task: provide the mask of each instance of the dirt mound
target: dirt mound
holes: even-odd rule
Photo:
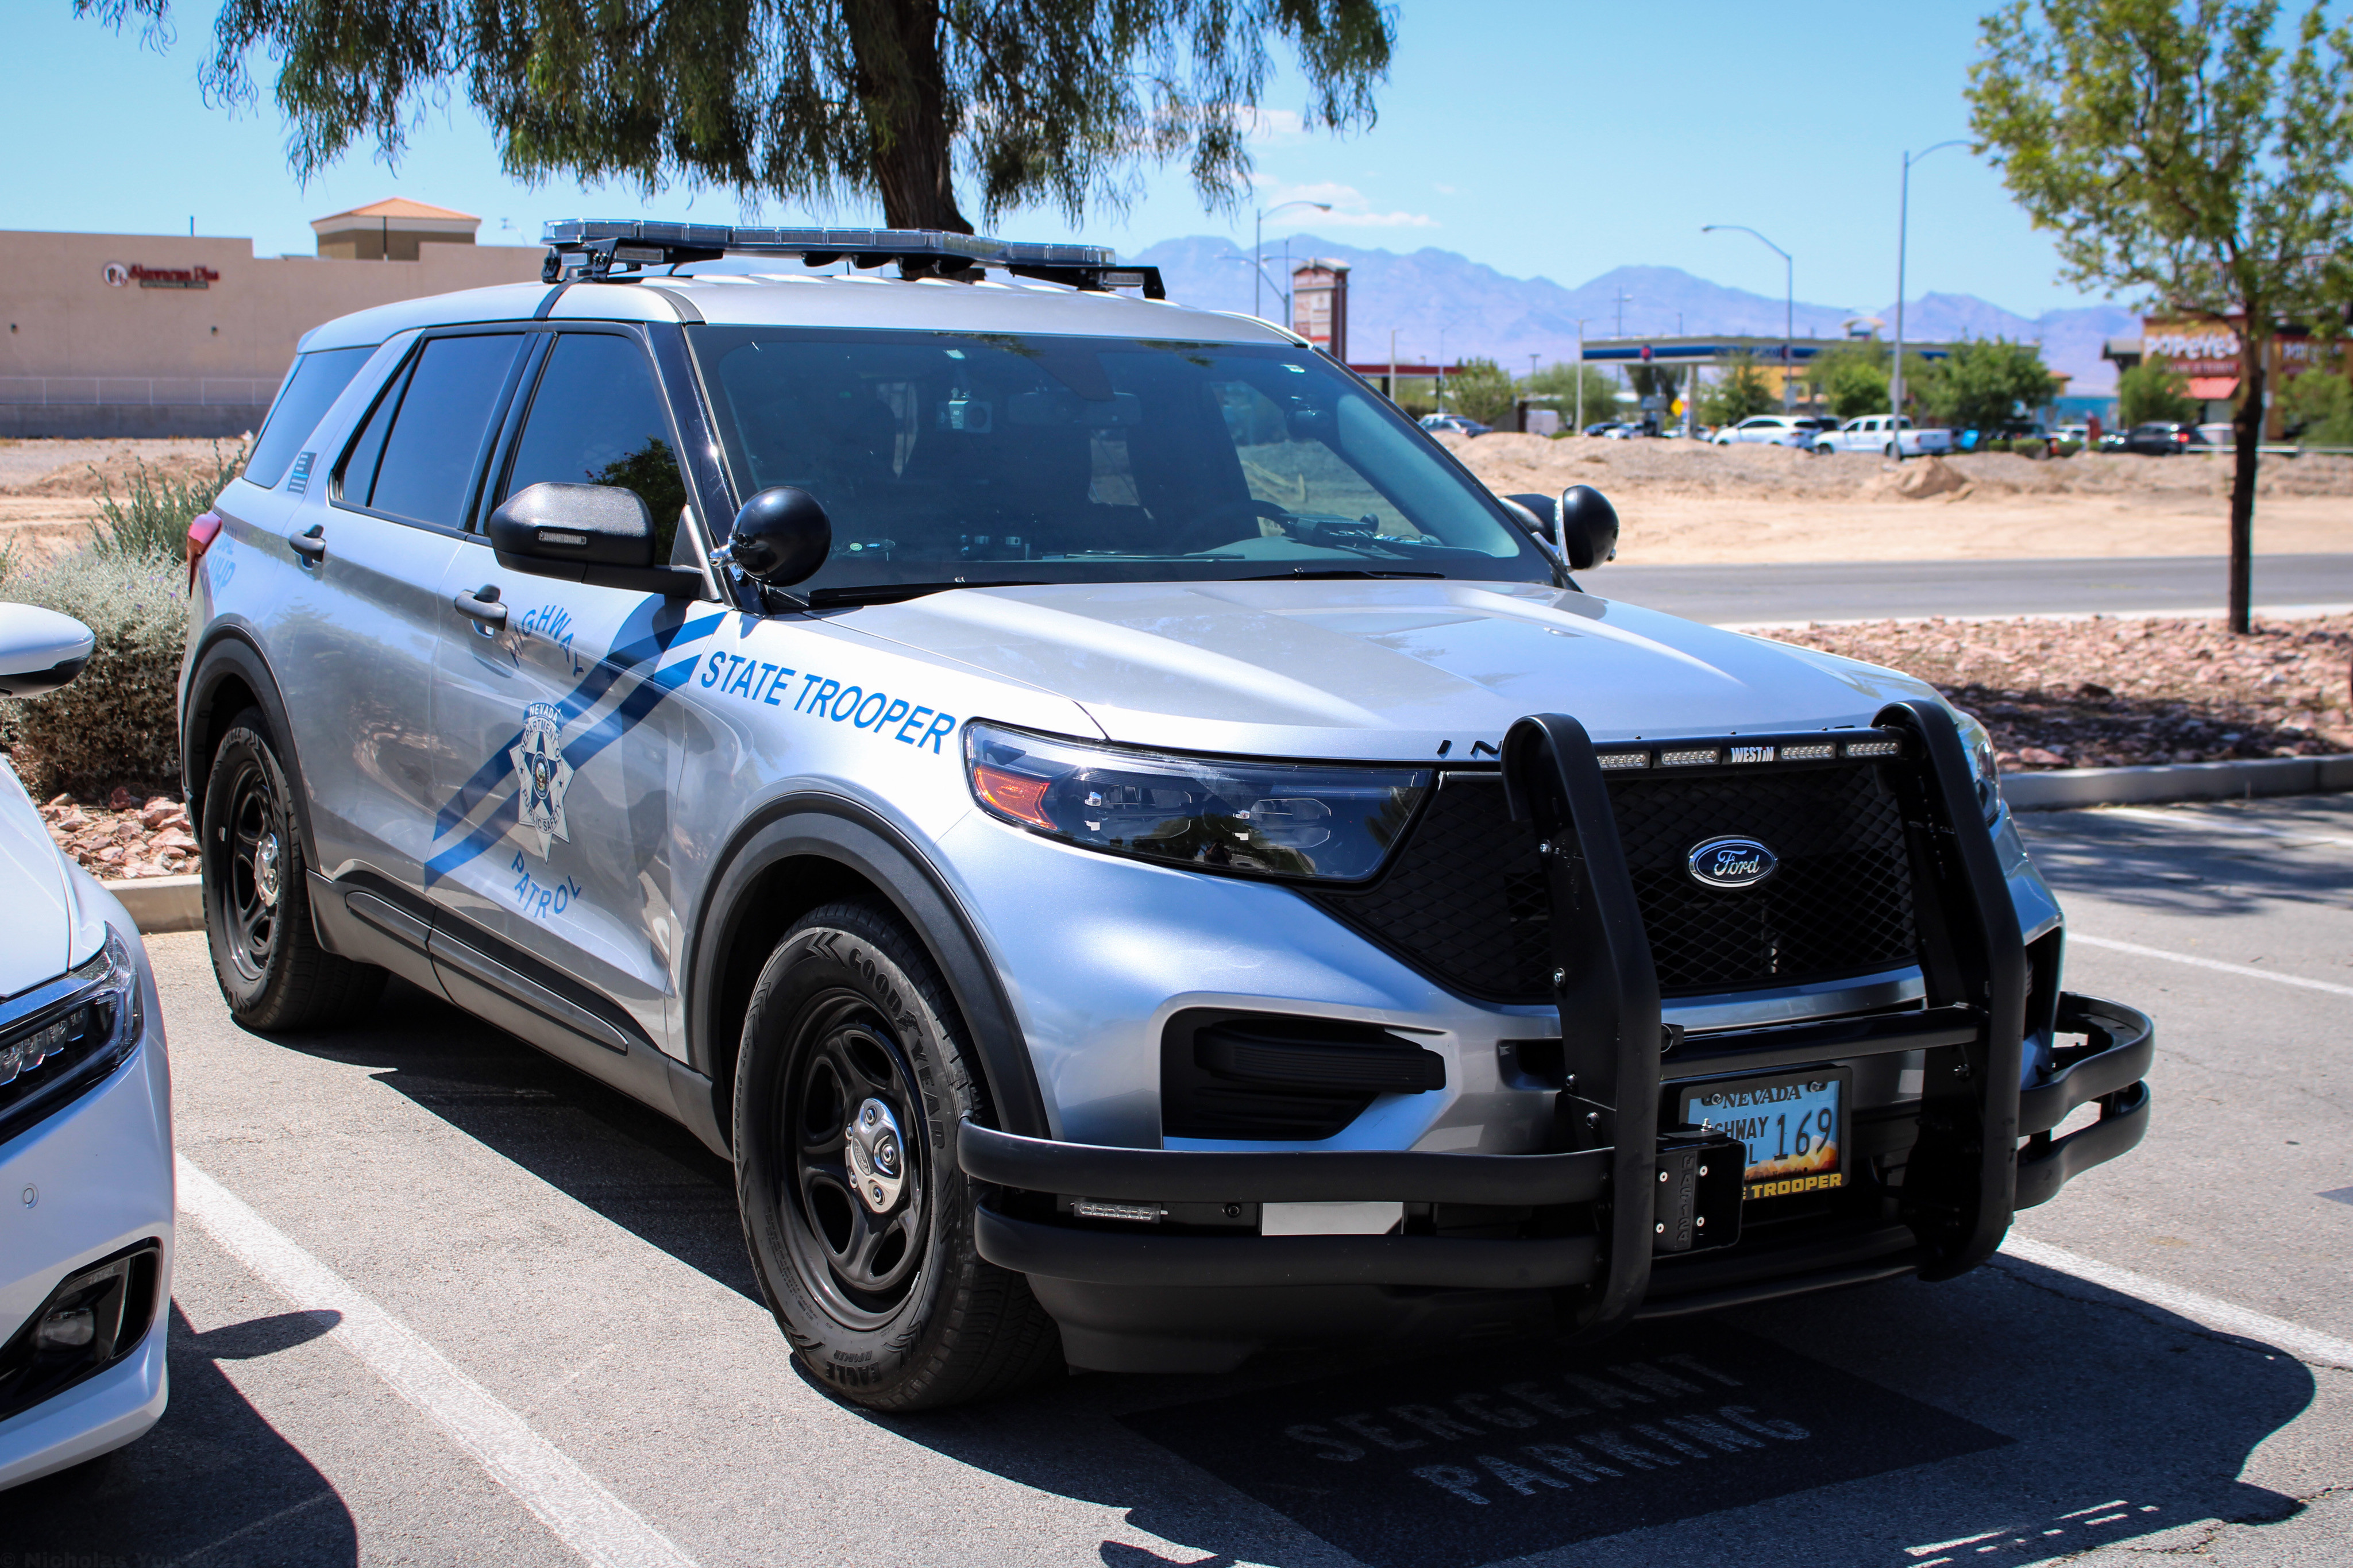
[[[2080,454],[2069,458],[2038,459],[2009,453],[1985,453],[1896,462],[1873,454],[1816,455],[1767,444],[1715,445],[1678,438],[1622,441],[1500,433],[1475,437],[1444,435],[1438,437],[1493,490],[1552,493],[1579,482],[1612,494],[1871,503],[1896,499],[1970,500],[2021,496],[2093,496],[2126,500],[2223,496],[2230,489],[2232,466],[2227,458],[2155,458],[2121,454]],[[2321,454],[2289,458],[2265,456],[2259,471],[2259,495],[2353,498],[2353,458]]]
[[[109,490],[120,499],[129,492],[142,466],[154,478],[181,482],[210,478],[223,462],[232,459],[246,442],[230,438],[218,441],[191,439],[23,440],[0,447],[0,496],[68,498],[96,498]]]

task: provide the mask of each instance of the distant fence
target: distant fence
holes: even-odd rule
[[[269,404],[280,384],[277,378],[218,377],[185,378],[60,376],[0,376],[0,405],[54,407],[122,406],[126,407],[257,406]]]

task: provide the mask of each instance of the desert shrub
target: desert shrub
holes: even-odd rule
[[[241,468],[247,453],[243,444],[226,456],[216,441],[211,468],[184,480],[150,469],[142,461],[135,466],[127,496],[118,499],[101,478],[99,511],[92,548],[103,556],[184,558],[187,529],[195,518],[207,510]]]
[[[2031,458],[2042,458],[2049,455],[2050,444],[2044,437],[2013,437],[2007,444],[2007,449],[2012,454]]]
[[[2075,456],[2084,449],[2084,443],[2073,440],[2062,440],[2053,447],[2053,455],[2063,458]]]
[[[0,584],[0,600],[37,605],[71,616],[89,626],[96,638],[92,658],[73,684],[42,698],[0,700],[0,716],[18,770],[37,797],[69,790],[83,795],[118,781],[164,782],[179,774],[175,682],[185,644],[187,616],[185,567],[175,560],[90,550]]]

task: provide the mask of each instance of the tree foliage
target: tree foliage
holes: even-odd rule
[[[2287,382],[2279,397],[2285,434],[2308,446],[2353,446],[2353,377],[2312,368]]]
[[[1697,410],[1702,424],[1719,428],[1775,409],[1780,401],[1771,388],[1765,372],[1753,354],[1743,353],[1726,356],[1715,383],[1699,388]]]
[[[2189,396],[2186,378],[2174,370],[2164,356],[2153,356],[2121,372],[2118,380],[2118,419],[2125,428],[2150,422],[2186,422],[2194,418],[2199,407]]]
[[[1830,414],[1841,420],[1889,412],[1891,396],[1890,346],[1877,340],[1845,340],[1818,353],[1806,370],[1806,377],[1827,405]]]
[[[1957,343],[1947,358],[1929,362],[1915,388],[1922,403],[1932,416],[1957,428],[1984,430],[2000,426],[2047,405],[2057,393],[2059,383],[2042,363],[2036,346],[1999,338]]]
[[[1584,423],[1590,424],[1619,417],[1619,390],[1609,374],[1589,363],[1558,363],[1544,368],[1525,381],[1524,386],[1531,395],[1553,397],[1565,423],[1579,417],[1579,381],[1583,383],[1582,413]]]
[[[1137,192],[1144,168],[1184,159],[1202,201],[1215,211],[1235,206],[1252,170],[1247,142],[1272,66],[1269,41],[1286,43],[1308,85],[1303,126],[1345,131],[1371,123],[1394,33],[1379,0],[225,0],[201,79],[209,97],[237,104],[258,96],[249,64],[258,53],[276,58],[275,100],[292,125],[291,164],[307,180],[364,138],[396,159],[413,123],[443,95],[461,90],[496,131],[506,173],[527,181],[555,174],[633,184],[649,195],[674,183],[825,207],[879,200],[889,226],[970,232],[956,190],[975,195],[984,221],[1022,206],[1051,202],[1075,221],[1090,203],[1121,206]],[[167,33],[169,0],[74,0],[75,13]]]
[[[2036,225],[2052,233],[2066,279],[2092,289],[2134,292],[2173,315],[2231,326],[2242,342],[2231,521],[2231,611],[2234,630],[2247,630],[2253,510],[2267,346],[2281,321],[2316,320],[2347,297],[2353,274],[2346,246],[2353,207],[2353,26],[2329,26],[2317,0],[2282,39],[2278,0],[2013,0],[1981,21],[1981,49],[1968,88],[1973,136]]]
[[[1500,429],[1512,424],[1518,390],[1510,375],[1491,359],[1472,358],[1461,361],[1455,372],[1445,380],[1444,400],[1449,410]]]

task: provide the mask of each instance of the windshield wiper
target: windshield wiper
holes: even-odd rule
[[[997,580],[968,581],[961,579],[944,582],[887,583],[816,588],[807,595],[807,607],[811,610],[901,602],[944,591],[965,588],[1046,585],[1039,582],[1024,580]]]
[[[1334,569],[1298,570],[1291,572],[1260,574],[1230,580],[1239,581],[1258,581],[1314,579],[1366,580],[1372,579],[1444,579],[1445,574],[1439,572],[1399,570],[1392,571],[1341,568]]]

